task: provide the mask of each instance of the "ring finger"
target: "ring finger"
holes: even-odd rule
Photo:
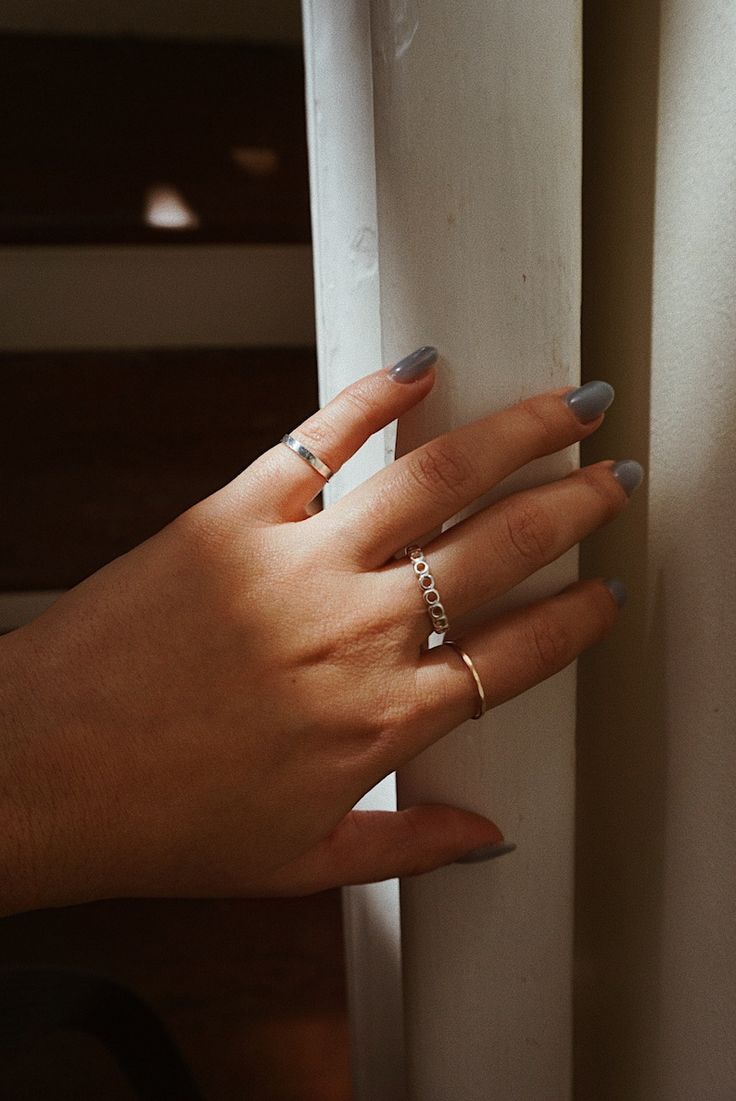
[[[614,625],[626,594],[621,582],[611,583],[596,579],[575,582],[555,595],[519,609],[513,609],[468,633],[461,641],[462,649],[470,656],[482,683],[488,709],[503,703],[560,671],[578,657],[580,653],[606,636]],[[413,671],[413,722],[405,728],[401,746],[396,746],[391,767],[397,768],[477,712],[478,694],[471,674],[453,647],[439,646],[427,652]]]
[[[606,460],[578,470],[554,482],[515,493],[458,524],[425,546],[424,552],[449,622],[504,593],[559,556],[620,513],[641,479],[643,469],[633,459],[616,462]],[[426,607],[405,558],[385,568],[395,590],[391,598],[415,623],[414,639],[419,642],[426,637],[429,624]]]

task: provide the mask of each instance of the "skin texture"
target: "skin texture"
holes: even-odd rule
[[[419,874],[504,839],[496,825],[464,809],[429,805],[392,813],[350,811],[372,785],[474,714],[477,700],[467,671],[449,647],[422,653],[429,625],[410,566],[394,555],[530,460],[576,443],[600,427],[603,416],[582,425],[564,400],[569,387],[540,395],[439,438],[384,469],[328,510],[307,517],[305,508],[322,486],[322,478],[286,446],[276,445],[235,480],[69,592],[33,623],[1,639],[0,853],[4,912],[121,896],[217,896],[302,894],[337,885]],[[513,494],[424,545],[450,620],[509,589],[618,514],[629,500],[608,459],[547,485]],[[592,579],[477,627],[463,638],[494,706],[552,675],[612,629],[620,609],[602,579]],[[383,369],[350,387],[293,433],[336,471],[368,436],[424,398],[434,382],[434,367],[410,383],[398,383]]]

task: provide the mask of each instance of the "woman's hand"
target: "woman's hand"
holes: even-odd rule
[[[0,640],[3,674],[2,825],[12,883],[5,909],[64,904],[114,896],[226,896],[306,893],[331,886],[424,872],[503,838],[495,825],[469,811],[432,805],[391,813],[350,811],[371,786],[475,713],[477,697],[469,671],[449,646],[421,652],[430,623],[411,563],[395,555],[526,463],[579,441],[597,429],[613,391],[597,382],[580,391],[546,392],[432,441],[393,463],[324,512],[306,518],[305,507],[324,484],[317,471],[280,443],[228,485],[69,592],[33,623]],[[423,547],[451,621],[511,588],[620,512],[640,473],[639,464],[604,461],[538,488],[517,492],[472,516]],[[612,628],[621,590],[589,579],[472,630],[462,641],[481,677],[490,707],[508,699],[558,671]],[[378,371],[349,387],[294,433],[334,471],[373,433],[420,401],[432,387],[435,370],[419,356],[409,368]]]

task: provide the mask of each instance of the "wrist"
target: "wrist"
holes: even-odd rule
[[[45,660],[41,643],[27,627],[0,637],[0,913],[7,914],[82,901],[75,893],[79,886],[65,876],[73,824],[68,804],[75,796],[73,755],[67,749],[68,724],[54,697],[52,664]]]

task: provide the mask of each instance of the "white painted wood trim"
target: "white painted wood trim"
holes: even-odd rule
[[[490,4],[475,0],[457,6],[448,0],[372,0],[374,111],[383,347],[389,360],[406,347],[436,343],[442,354],[438,382],[430,398],[399,426],[399,451],[535,391],[577,382],[579,357],[581,113],[580,6],[578,0]],[[403,968],[409,1097],[414,1101],[486,1101],[490,1098],[559,1101],[571,1095],[571,1042],[575,672],[574,667],[455,732],[403,769],[399,777],[399,804],[436,801],[468,807],[494,818],[519,850],[491,864],[452,867],[402,883]],[[558,590],[576,577],[577,553],[571,552],[496,603],[497,611]],[[576,448],[528,466],[500,488],[500,493],[563,475],[577,464]]]
[[[379,301],[369,10],[363,0],[303,0],[303,18],[318,356],[321,398],[324,403],[348,383],[382,365]],[[343,892],[353,1063],[355,1101],[404,1101],[404,1082],[398,882],[349,888]],[[379,469],[392,453],[394,432],[371,439],[327,486],[327,504]],[[389,777],[359,804],[364,808],[394,810],[396,805],[394,777]]]
[[[311,247],[307,245],[275,245],[225,246],[173,245],[168,246],[56,247],[0,248],[0,347],[5,351],[60,350],[99,348],[268,345],[286,347],[310,346],[315,342]]]
[[[729,1101],[736,1096],[736,876],[734,872],[736,745],[736,541],[734,415],[736,411],[736,158],[736,7],[731,0],[670,0],[660,5],[621,5],[611,1],[592,5],[597,123],[603,136],[590,185],[597,235],[591,249],[588,333],[590,362],[616,386],[617,398],[603,430],[590,440],[589,461],[613,455],[636,458],[645,466],[646,477],[622,519],[586,543],[584,555],[590,573],[618,573],[629,585],[630,599],[617,629],[580,664],[581,809],[578,1020],[579,1096],[636,1101]]]

